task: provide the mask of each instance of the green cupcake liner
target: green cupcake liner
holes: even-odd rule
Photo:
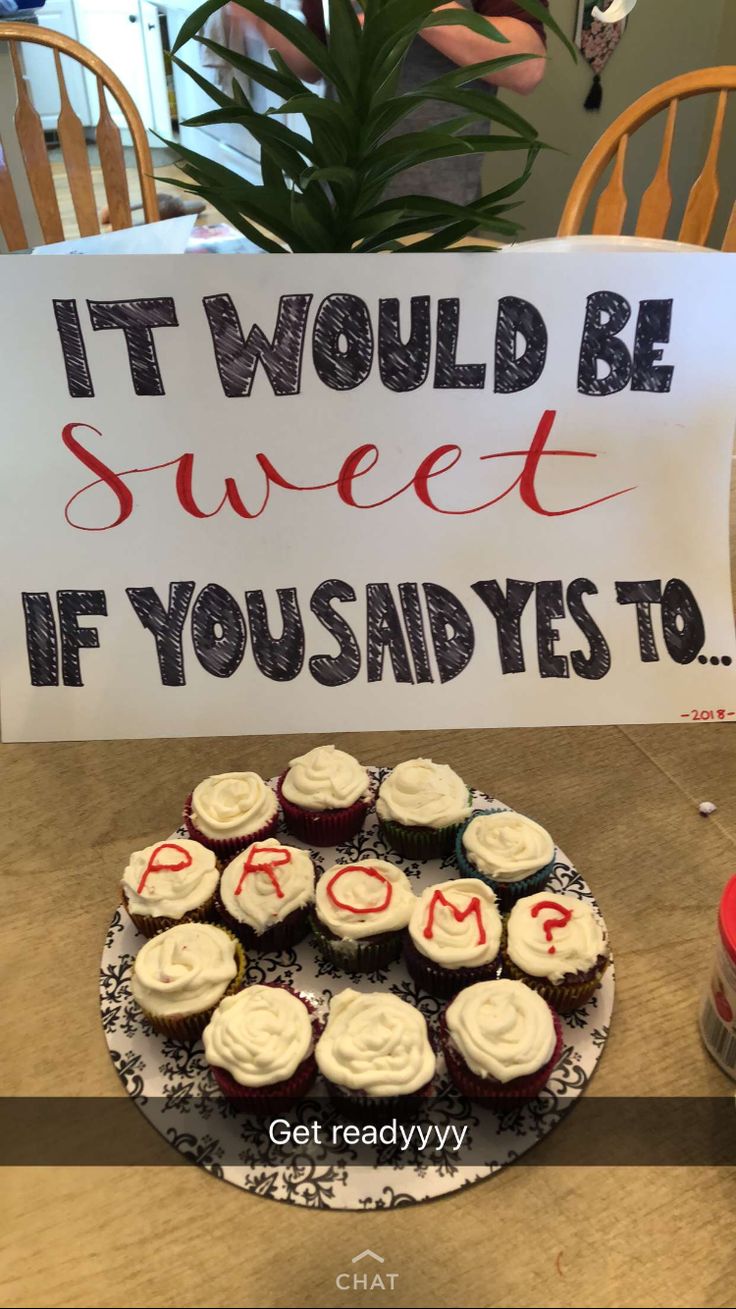
[[[176,1014],[168,1015],[154,1015],[130,995],[140,1012],[157,1033],[178,1041],[192,1041],[199,1037],[209,1022],[222,999],[235,993],[241,989],[244,979],[246,964],[246,956],[242,945],[235,935],[223,927],[218,928],[233,939],[235,947],[234,951],[237,967],[236,974],[216,1003],[202,1011],[187,1015]]]
[[[526,984],[540,994],[555,1011],[564,1015],[571,1013],[588,1004],[599,987],[610,959],[605,958],[586,974],[582,975],[582,980],[567,982],[563,981],[556,983],[547,978],[533,976],[526,973],[516,965],[509,955],[507,945],[504,940],[503,951],[503,962],[505,974],[512,979]]]
[[[215,892],[203,904],[187,912],[179,918],[165,917],[157,917],[136,913],[130,909],[125,893],[123,891],[122,904],[137,930],[147,937],[151,938],[175,926],[192,922],[208,922],[216,923]]]
[[[392,821],[379,819],[378,823],[381,834],[388,845],[403,857],[415,861],[421,861],[444,857],[453,851],[458,824],[440,828],[406,826]]]
[[[403,931],[389,931],[373,937],[360,940],[352,940],[345,938],[339,938],[327,932],[316,914],[311,914],[311,925],[315,944],[323,957],[337,968],[352,973],[366,973],[383,970],[398,959],[401,955]]]
[[[462,841],[463,835],[470,822],[478,816],[506,812],[498,807],[474,812],[457,830],[454,852],[455,861],[462,876],[475,878],[485,883],[495,894],[501,910],[508,913],[518,899],[542,890],[553,873],[557,853],[556,848],[551,860],[541,868],[514,882],[497,880],[481,871],[467,858]]]

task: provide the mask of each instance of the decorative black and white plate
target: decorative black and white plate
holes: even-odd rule
[[[563,1019],[563,1054],[541,1095],[522,1107],[500,1113],[471,1105],[453,1089],[440,1069],[438,1095],[433,1102],[432,1120],[449,1125],[470,1123],[470,1133],[477,1129],[474,1145],[421,1157],[414,1163],[392,1161],[366,1167],[357,1151],[316,1146],[290,1153],[264,1139],[264,1125],[229,1107],[210,1076],[200,1041],[184,1045],[155,1034],[140,1014],[130,994],[129,981],[133,958],[144,941],[122,909],[116,910],[109,929],[101,959],[100,1000],[104,1032],[113,1063],[124,1086],[140,1110],[179,1153],[225,1181],[273,1199],[316,1208],[369,1210],[389,1208],[433,1198],[489,1177],[530,1149],[555,1126],[583,1091],[597,1064],[608,1034],[614,998],[614,969],[610,965],[596,994],[586,1007]],[[335,991],[346,988],[389,990],[420,1008],[433,1029],[442,1003],[415,986],[401,961],[381,972],[356,978],[325,963],[309,939],[283,954],[249,954],[246,982],[281,981],[308,995],[323,1009]],[[339,847],[310,851],[318,874],[335,862],[356,862],[369,857],[387,858],[400,865],[419,891],[458,872],[451,857],[421,863],[404,860],[385,847],[373,813],[355,839]],[[595,901],[589,886],[558,848],[549,888]],[[474,808],[508,807],[479,792],[473,792]],[[325,1100],[312,1106],[313,1116],[323,1111]],[[283,834],[290,844],[301,844],[294,836]],[[372,769],[379,779],[389,770]]]

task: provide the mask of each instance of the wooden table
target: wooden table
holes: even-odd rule
[[[436,1202],[383,1213],[320,1212],[274,1203],[218,1182],[196,1167],[5,1169],[0,1294],[3,1305],[22,1306],[418,1305],[523,1306],[725,1306],[734,1304],[736,1170],[724,1168],[510,1167],[494,1178]],[[336,742],[367,762],[391,763],[422,752],[452,764],[468,781],[541,820],[590,879],[605,913],[617,958],[616,1002],[611,1036],[588,1095],[723,1095],[731,1085],[701,1047],[696,1021],[697,998],[709,964],[719,892],[736,865],[736,735],[725,725],[343,735]],[[269,777],[317,738],[288,737],[8,746],[0,750],[4,803],[3,981],[3,1095],[122,1095],[105,1047],[99,1019],[97,969],[104,933],[117,899],[117,883],[128,853],[168,834],[193,783],[206,774],[247,767]],[[392,1292],[340,1292],[334,1278],[368,1245],[400,1276]],[[705,820],[697,811],[701,800],[715,800],[718,811]]]

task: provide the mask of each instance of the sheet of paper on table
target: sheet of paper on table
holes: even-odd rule
[[[31,253],[35,256],[42,255],[159,255],[184,253],[195,222],[195,215],[185,215],[179,217],[85,237],[80,237],[36,247]]]

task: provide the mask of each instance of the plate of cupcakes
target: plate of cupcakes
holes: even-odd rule
[[[126,867],[114,874],[119,897],[102,953],[100,1009],[108,1048],[123,1085],[141,1111],[178,1151],[219,1178],[274,1199],[312,1207],[373,1209],[423,1201],[484,1179],[516,1160],[557,1125],[585,1088],[606,1043],[613,1005],[614,973],[607,926],[588,884],[539,821],[474,788],[447,763],[411,758],[391,768],[365,765],[335,746],[319,746],[288,762],[280,776],[269,781],[248,770],[189,780],[175,832],[130,854]],[[398,1148],[389,1126],[401,1120],[433,1125],[420,1138],[444,1143]],[[345,1123],[362,1124],[350,1137]]]

